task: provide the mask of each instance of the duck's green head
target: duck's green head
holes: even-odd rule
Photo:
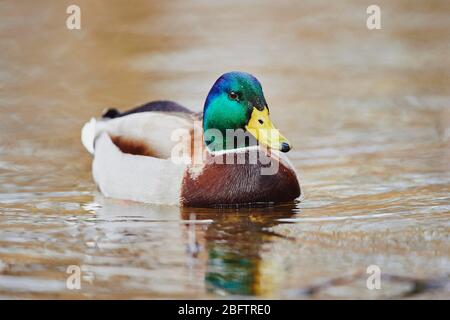
[[[279,150],[285,152],[290,150],[291,146],[287,139],[281,135],[271,122],[269,116],[269,110],[262,89],[260,82],[253,76],[247,73],[241,72],[231,72],[223,75],[215,82],[208,95],[205,104],[203,114],[203,127],[206,145],[212,150],[230,149],[243,147],[248,145],[248,141],[243,145],[232,136],[233,141],[230,141],[230,133],[231,131],[248,133],[260,143],[265,145],[272,149]],[[223,139],[219,139],[214,132],[220,132]]]

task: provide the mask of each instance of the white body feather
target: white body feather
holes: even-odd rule
[[[178,164],[172,161],[170,157],[172,149],[176,142],[171,140],[171,134],[174,130],[182,128],[188,129],[193,125],[191,120],[169,114],[155,112],[139,113],[108,120],[98,120],[92,119],[82,128],[82,142],[88,151],[94,155],[92,169],[94,180],[103,194],[108,197],[158,204],[179,205],[181,184],[186,168],[186,164]],[[122,152],[111,140],[111,136],[118,136],[129,139],[143,141],[153,150],[157,150],[161,157],[155,157],[127,154]]]

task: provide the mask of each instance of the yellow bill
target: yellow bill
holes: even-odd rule
[[[267,146],[272,149],[279,150],[283,152],[288,152],[291,148],[289,141],[283,136],[281,134],[278,129],[275,128],[269,117],[269,112],[267,107],[261,111],[255,108],[254,107],[249,121],[246,127],[247,131],[251,134],[261,143]]]

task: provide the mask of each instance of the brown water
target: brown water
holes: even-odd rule
[[[382,31],[366,29],[366,9],[371,1],[308,1],[302,2],[220,1],[165,1],[157,2],[135,1],[77,1],[82,11],[82,30],[66,30],[66,8],[72,1],[7,1],[0,2],[0,267],[0,298],[202,298],[260,296],[274,298],[450,298],[449,276],[450,272],[450,3],[446,1],[378,1],[382,11]],[[235,210],[202,210],[147,205],[107,199],[96,193],[90,170],[91,158],[79,141],[81,124],[107,107],[127,108],[154,99],[171,99],[200,111],[208,89],[220,74],[234,69],[253,73],[261,81],[276,124],[295,146],[289,155],[300,174],[304,198],[300,203],[276,207]],[[65,284],[68,265],[84,266],[81,290],[69,290]],[[378,264],[383,274],[380,291],[366,289],[366,267]]]

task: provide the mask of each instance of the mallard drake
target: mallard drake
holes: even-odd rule
[[[202,114],[196,113],[172,101],[154,101],[125,112],[109,108],[100,119],[92,118],[82,129],[82,143],[93,156],[93,177],[101,193],[108,197],[158,204],[177,205],[193,207],[226,206],[287,202],[298,198],[301,193],[297,175],[294,168],[285,155],[292,147],[273,125],[269,117],[269,110],[259,81],[251,74],[240,72],[231,72],[223,75],[214,83],[206,99]]]

